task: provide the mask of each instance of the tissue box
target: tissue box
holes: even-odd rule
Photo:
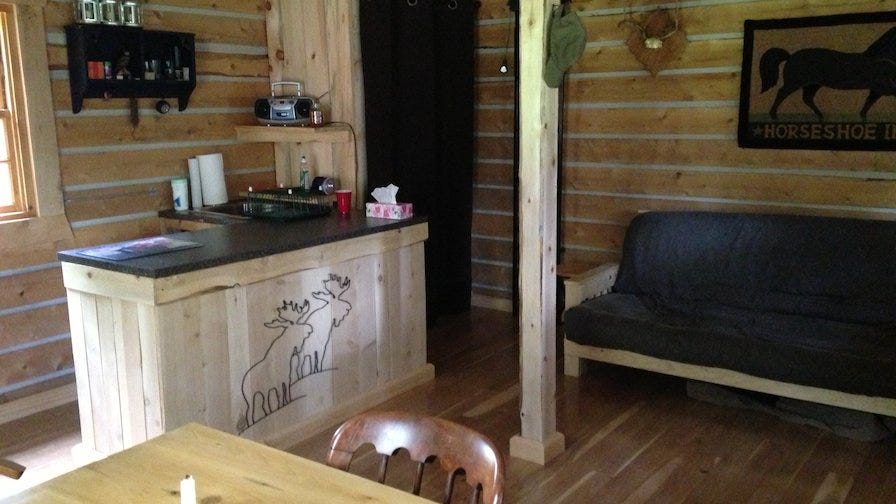
[[[412,203],[394,203],[396,204],[372,202],[374,203],[366,203],[366,217],[373,217],[391,219],[405,219],[413,216],[413,207]]]

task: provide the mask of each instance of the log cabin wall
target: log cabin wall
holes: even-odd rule
[[[584,56],[570,69],[566,80],[563,146],[561,229],[562,263],[592,265],[620,258],[622,241],[629,221],[641,210],[707,210],[806,214],[896,219],[896,156],[891,152],[740,149],[736,140],[744,20],[798,17],[896,9],[896,1],[805,2],[798,0],[696,0],[673,2],[634,0],[573,1],[589,35]],[[513,282],[513,79],[499,73],[509,24],[514,20],[505,0],[482,1],[476,32],[477,64],[476,145],[474,183],[473,271],[474,299],[482,305],[509,306]],[[624,46],[630,31],[619,23],[628,16],[678,6],[688,42],[682,56],[653,78]],[[896,109],[896,98],[885,96],[877,105]],[[512,46],[507,59],[513,62]]]
[[[71,112],[64,27],[74,21],[70,0],[49,0],[45,9],[46,32],[65,207],[74,240],[48,244],[33,237],[24,239],[29,249],[4,253],[0,262],[0,423],[44,402],[74,400],[73,371],[65,293],[55,251],[159,234],[158,210],[172,208],[170,178],[187,175],[187,159],[200,153],[223,152],[228,193],[232,197],[249,185],[270,186],[274,185],[274,157],[271,143],[237,143],[233,126],[255,124],[252,107],[255,98],[269,94],[269,69],[263,0],[161,0],[143,4],[144,29],[195,33],[197,86],[185,111],[177,112],[176,99],[171,100],[173,110],[164,116],[154,110],[156,99],[139,98],[139,126],[131,126],[128,99],[85,100],[83,110],[76,115]]]

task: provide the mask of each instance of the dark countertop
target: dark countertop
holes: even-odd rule
[[[362,211],[354,210],[347,218],[334,212],[328,216],[285,222],[253,219],[249,220],[233,219],[230,224],[204,230],[164,235],[174,239],[200,243],[200,247],[180,250],[125,260],[113,260],[97,258],[79,253],[82,249],[62,251],[58,253],[59,260],[144,277],[159,278],[241,261],[258,258],[405,227],[427,222],[426,217],[415,217],[403,220],[392,220],[366,217]]]

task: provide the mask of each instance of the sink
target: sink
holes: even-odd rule
[[[194,211],[195,212],[217,214],[221,214],[230,216],[234,216],[242,218],[250,218],[244,215],[244,206],[245,200],[240,200],[216,205],[206,206]]]

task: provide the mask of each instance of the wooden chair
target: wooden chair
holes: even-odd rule
[[[475,503],[481,499],[484,504],[499,504],[503,501],[505,467],[502,454],[491,440],[470,428],[442,419],[403,412],[367,412],[350,419],[340,426],[333,436],[327,459],[328,465],[347,471],[354,453],[364,444],[371,443],[381,456],[378,478],[379,483],[384,483],[389,458],[402,448],[407,450],[412,461],[417,463],[413,493],[419,495],[425,464],[436,459],[448,474],[442,502],[446,504],[451,501],[455,477],[458,472],[464,472],[467,483],[473,488],[471,501]]]
[[[25,467],[12,461],[6,459],[0,458],[0,475],[11,478],[15,479],[19,479],[22,475],[25,470]]]

